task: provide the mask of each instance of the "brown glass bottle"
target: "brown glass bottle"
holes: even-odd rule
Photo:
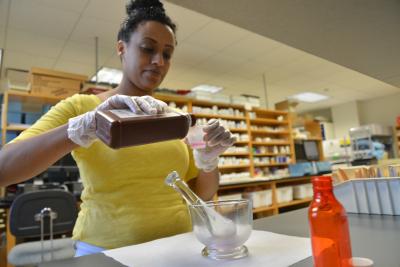
[[[174,112],[170,112],[162,114],[152,115],[138,115],[128,110],[109,110],[105,111],[96,111],[96,133],[97,137],[110,147],[113,148],[119,148],[146,144],[177,139],[182,139],[187,135],[189,128],[195,124],[196,118],[191,114]]]
[[[332,180],[330,176],[321,176],[317,177],[313,177],[312,181],[314,194],[313,200],[310,205],[308,212],[314,262],[314,267],[351,267],[351,261],[352,255],[348,221],[345,209],[335,197],[333,193]]]

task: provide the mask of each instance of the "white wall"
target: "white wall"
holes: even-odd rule
[[[400,115],[400,92],[399,94],[391,95],[359,102],[359,112],[360,122],[362,125],[366,124],[370,124],[374,123],[379,124],[386,126],[394,126],[396,123],[396,117]]]
[[[341,138],[347,136],[350,128],[360,126],[360,121],[358,113],[358,105],[356,101],[352,101],[344,104],[337,105],[332,107],[332,119],[334,126],[335,138]]]

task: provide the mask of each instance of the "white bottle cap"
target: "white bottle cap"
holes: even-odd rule
[[[373,267],[374,262],[371,259],[358,257],[353,257],[351,261],[352,261],[352,266],[355,267]]]

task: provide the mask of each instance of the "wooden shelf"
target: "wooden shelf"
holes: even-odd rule
[[[279,135],[287,135],[291,133],[288,131],[275,131],[259,130],[251,130],[251,133],[258,134],[262,134]]]
[[[8,126],[7,124],[6,130],[9,131],[23,131],[29,128],[30,127],[32,126],[28,124],[9,124]]]
[[[233,144],[249,144],[249,141],[237,141]]]
[[[255,108],[251,111],[258,113],[257,114],[276,115],[287,115],[288,113],[287,111],[271,110],[267,110],[259,108]]]
[[[199,118],[217,118],[229,120],[246,120],[246,117],[236,116],[220,115],[208,114],[194,113],[195,116]]]
[[[269,206],[267,206],[255,208],[253,209],[253,213],[257,213],[262,212],[271,211],[277,208],[273,205]]]
[[[27,92],[22,92],[13,90],[9,90],[5,92],[11,100],[16,100],[26,102],[31,102],[32,100],[36,100],[44,103],[48,103],[53,104],[51,103],[56,103],[65,98],[66,97],[59,97],[43,95],[34,94]]]
[[[296,138],[293,140],[306,141],[322,141],[322,138],[320,137],[311,137],[307,138],[304,138],[306,139],[300,138]]]
[[[249,153],[224,153],[220,156],[249,156]]]
[[[204,106],[208,107],[217,106],[223,108],[230,108],[244,110],[244,106],[242,105],[233,104],[217,102],[212,102],[203,100],[191,99],[190,99],[192,103],[193,106]]]
[[[273,145],[290,145],[290,142],[288,141],[272,141],[270,142],[252,142],[253,145],[266,145],[264,146]]]
[[[250,122],[256,124],[261,124],[268,125],[266,124],[275,125],[287,125],[288,123],[288,121],[287,120],[281,121],[274,119],[264,119],[258,118],[256,119],[251,119]]]
[[[257,167],[273,167],[288,166],[288,163],[254,163],[254,166]]]
[[[248,164],[244,165],[228,165],[218,166],[218,169],[228,169],[243,168],[248,168],[251,166]]]
[[[288,207],[291,206],[307,203],[311,201],[313,199],[311,198],[305,198],[307,199],[294,200],[290,202],[278,204],[278,208]]]
[[[232,132],[243,132],[247,133],[249,131],[246,129],[234,128],[230,128],[228,129]]]
[[[260,153],[258,154],[253,154],[254,157],[272,156],[289,156],[292,154],[290,153]]]

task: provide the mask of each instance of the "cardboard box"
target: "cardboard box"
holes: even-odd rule
[[[81,85],[87,78],[87,76],[80,75],[62,72],[37,68],[32,68],[30,73],[31,89],[32,94],[55,97],[64,98],[70,96],[74,94],[79,93]]]

